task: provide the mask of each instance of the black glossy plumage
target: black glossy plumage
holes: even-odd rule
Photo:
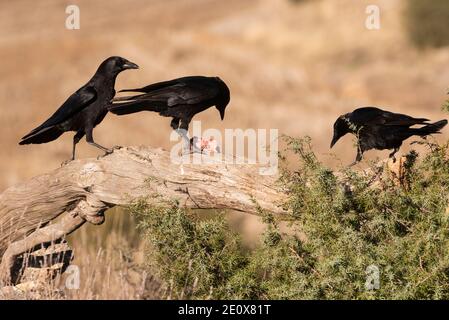
[[[230,91],[226,84],[218,77],[190,76],[152,84],[142,88],[122,90],[121,92],[141,92],[141,94],[113,99],[114,103],[109,107],[109,111],[118,115],[123,115],[143,111],[150,111],[157,112],[162,116],[172,118],[171,127],[175,130],[182,129],[181,135],[185,137],[185,133],[188,129],[190,121],[196,114],[214,106],[219,110],[222,121],[224,118],[225,110],[230,100]]]
[[[127,69],[137,69],[137,65],[121,57],[110,57],[101,63],[94,76],[82,87],[70,96],[58,110],[47,120],[22,138],[19,145],[32,144],[39,144],[49,142],[56,139],[65,132],[70,131],[76,131],[73,142],[72,159],[75,159],[75,146],[85,134],[88,143],[110,153],[110,150],[94,142],[92,133],[94,127],[102,121],[108,112],[107,108],[115,93],[114,87],[116,78],[119,73]]]
[[[433,123],[426,123],[431,120],[423,118],[414,118],[405,114],[394,113],[373,107],[363,107],[341,116],[334,122],[334,133],[330,148],[342,137],[348,133],[356,134],[358,142],[357,155],[354,163],[359,162],[362,158],[365,151],[372,149],[376,149],[380,150],[387,149],[394,149],[389,158],[394,158],[395,153],[397,152],[404,141],[414,135],[424,137],[431,134],[440,133],[440,130],[447,124],[447,120],[443,120]],[[418,128],[411,128],[415,125],[423,125]]]

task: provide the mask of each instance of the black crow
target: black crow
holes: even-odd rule
[[[119,92],[141,92],[141,94],[119,98],[115,98],[113,104],[108,108],[113,114],[122,115],[143,111],[151,111],[158,112],[161,116],[172,117],[171,127],[175,130],[189,143],[187,135],[189,124],[194,115],[214,106],[218,109],[222,120],[224,119],[226,107],[230,100],[230,91],[226,84],[218,77],[191,76],[171,80],[152,84],[142,88],[122,90]]]
[[[354,164],[361,160],[365,151],[372,149],[376,149],[380,150],[387,149],[393,149],[393,152],[388,156],[395,161],[394,155],[399,149],[403,141],[414,135],[424,137],[431,134],[438,133],[449,121],[443,120],[433,123],[426,123],[431,120],[423,118],[414,118],[410,116],[386,111],[373,107],[364,107],[354,110],[353,112],[342,115],[335,121],[333,137],[330,147],[332,148],[335,143],[343,136],[349,133],[356,135],[358,142],[357,155]],[[418,128],[410,128],[415,125],[424,125]]]
[[[42,124],[23,137],[19,145],[47,143],[56,139],[65,132],[70,131],[76,131],[73,141],[72,160],[75,158],[75,149],[76,145],[85,134],[86,136],[86,141],[90,144],[108,153],[112,151],[94,142],[92,133],[94,127],[102,121],[108,112],[107,108],[115,94],[114,86],[117,75],[121,72],[128,69],[138,69],[137,65],[121,57],[111,57],[103,61],[92,78],[82,87],[70,96],[58,110],[47,120]]]

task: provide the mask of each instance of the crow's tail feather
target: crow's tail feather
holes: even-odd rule
[[[112,101],[115,102],[121,102],[126,101],[130,102],[131,100],[135,100],[140,98],[144,98],[145,96],[145,94],[137,94],[139,95],[128,96],[118,97],[114,97]]]
[[[32,136],[38,132],[44,129],[44,124],[41,125],[32,130],[27,134],[23,137],[22,136],[22,140],[23,140],[31,136]]]
[[[52,141],[56,139],[64,133],[65,132],[61,130],[55,126],[51,126],[40,130],[32,134],[29,134],[24,137],[19,143],[20,145],[33,144],[39,144],[48,142]]]
[[[124,89],[117,91],[120,92],[146,92],[142,90],[144,89],[142,88],[137,88],[133,89]]]
[[[434,123],[429,124],[423,127],[415,129],[417,132],[416,134],[420,136],[424,136],[432,134],[440,133],[440,130],[444,128],[447,125],[448,121],[446,120],[441,120]]]
[[[133,102],[115,103],[113,104],[108,107],[108,110],[114,114],[118,115],[122,115],[129,114],[142,111],[160,111],[158,107],[154,105],[150,105],[147,101],[131,101]]]

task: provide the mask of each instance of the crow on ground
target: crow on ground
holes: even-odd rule
[[[121,72],[128,69],[138,69],[137,65],[121,57],[111,57],[103,61],[92,78],[82,87],[70,96],[58,110],[47,120],[22,138],[19,145],[47,143],[56,139],[65,132],[70,131],[75,131],[76,133],[73,140],[72,161],[75,157],[75,149],[76,145],[85,134],[88,143],[108,153],[113,151],[94,142],[92,133],[94,127],[102,121],[108,112],[107,108],[115,94],[114,86],[117,75]]]
[[[393,149],[393,152],[388,157],[396,160],[394,156],[399,149],[403,141],[414,135],[424,137],[431,134],[438,133],[449,121],[443,120],[433,123],[426,123],[431,120],[423,118],[414,118],[410,116],[386,111],[373,107],[365,107],[354,110],[353,112],[342,115],[335,121],[333,131],[333,138],[330,147],[332,148],[335,143],[342,137],[348,133],[356,134],[357,140],[357,155],[353,165],[361,160],[365,151],[372,149],[382,150],[385,149]],[[410,128],[415,125],[423,125],[418,128]]]
[[[122,90],[119,92],[140,92],[141,94],[125,97],[115,98],[113,104],[108,108],[113,114],[122,115],[143,111],[152,111],[157,112],[162,116],[172,118],[170,126],[180,134],[185,140],[186,144],[189,144],[187,133],[191,119],[197,114],[213,106],[217,108],[223,121],[225,110],[230,100],[230,91],[226,84],[218,77],[191,76],[171,80],[152,84],[142,88]]]

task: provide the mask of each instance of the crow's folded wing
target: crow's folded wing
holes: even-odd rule
[[[353,111],[351,116],[351,120],[354,124],[363,126],[364,125],[380,125],[403,126],[412,126],[418,124],[422,124],[430,120],[423,118],[414,118],[410,116],[403,114],[395,113],[387,111],[382,110],[378,108],[372,107],[366,107],[364,108],[360,108]]]
[[[83,87],[71,95],[57,111],[48,119],[42,124],[38,127],[34,129],[29,133],[21,139],[24,139],[32,135],[41,130],[61,123],[65,121],[82,110],[90,104],[96,100],[97,94],[95,89],[90,86],[86,86],[88,87]]]
[[[171,107],[181,105],[190,105],[200,103],[215,98],[219,93],[219,89],[214,82],[208,81],[202,78],[198,79],[194,77],[187,78],[182,78],[153,84],[140,89],[121,90],[124,91],[130,91],[145,92],[145,93],[133,96],[117,98],[113,101],[137,101],[160,102],[166,102],[167,107]]]

